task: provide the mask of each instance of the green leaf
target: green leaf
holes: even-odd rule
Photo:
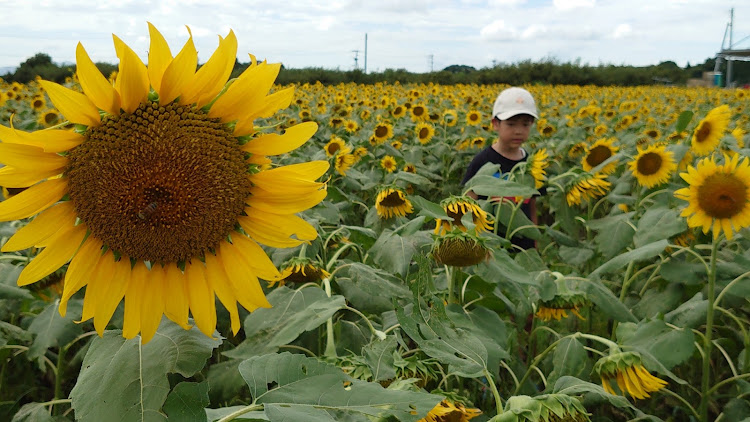
[[[45,404],[41,403],[27,403],[21,407],[21,408],[13,417],[12,422],[54,422],[53,418],[50,414]]]
[[[553,393],[564,394],[573,396],[583,394],[590,396],[599,402],[607,402],[612,405],[619,408],[626,408],[635,409],[625,397],[610,394],[604,391],[603,387],[571,376],[563,376],[558,379],[553,388]]]
[[[384,340],[376,340],[363,348],[362,354],[373,375],[373,381],[379,381],[391,379],[396,377],[393,354],[396,350],[397,342],[395,336],[389,336]]]
[[[671,260],[663,263],[662,264],[659,269],[659,274],[666,280],[671,283],[676,283],[682,285],[697,285],[706,281],[706,266],[700,263],[694,262],[687,262],[679,260]]]
[[[397,274],[404,277],[408,271],[413,256],[418,250],[420,246],[427,244],[431,242],[429,235],[425,232],[419,232],[415,234],[407,236],[402,236],[391,230],[385,230],[374,244],[370,250],[374,261],[382,268],[387,271]]]
[[[436,297],[431,297],[429,305],[423,305],[421,298],[417,297],[413,306],[401,307],[396,309],[398,319],[402,329],[409,337],[417,343],[424,353],[450,366],[450,372],[465,377],[480,377],[488,365],[488,352],[481,340],[466,330],[456,327],[448,318],[442,300]]]
[[[667,247],[668,242],[665,238],[656,242],[651,243],[622,254],[608,261],[600,266],[591,273],[589,277],[593,279],[601,276],[602,274],[616,271],[628,264],[628,263],[652,258],[658,255]]]
[[[336,295],[329,298],[322,289],[313,287],[293,290],[283,286],[275,289],[266,296],[272,308],[260,308],[249,314],[244,321],[244,328],[247,338],[237,348],[223,353],[227,356],[239,359],[275,352],[279,346],[289,344],[303,333],[318,327],[339,310],[345,306],[344,296]]]
[[[664,289],[656,287],[648,289],[636,304],[632,308],[633,313],[639,318],[647,318],[656,317],[657,315],[666,313],[674,309],[682,300],[684,292],[684,287],[680,285],[669,283]]]
[[[549,375],[548,383],[554,384],[556,380],[563,376],[570,376],[577,377],[584,373],[587,365],[587,353],[581,343],[577,339],[570,337],[566,337],[556,346],[552,361],[553,365],[553,372]]]
[[[601,311],[607,315],[620,322],[634,322],[638,320],[631,312],[613,293],[610,289],[604,286],[599,282],[595,280],[588,280],[580,283],[580,289],[587,293],[588,299],[598,306]]]
[[[495,206],[500,208],[496,215],[497,219],[495,223],[499,223],[502,228],[497,232],[504,237],[506,233],[513,233],[514,237],[519,236],[531,239],[538,240],[542,238],[542,233],[529,218],[520,208],[513,212],[515,206],[505,201]],[[517,230],[521,227],[525,227],[519,230]]]
[[[554,229],[548,226],[545,230],[545,234],[553,240],[561,245],[572,247],[579,246],[580,242],[576,239],[560,231]]]
[[[156,334],[149,343],[142,345],[139,337],[128,340],[124,339],[120,330],[106,331],[101,338],[94,338],[84,359],[78,379],[70,395],[77,419],[83,421],[166,421],[166,417],[159,412],[169,393],[168,374],[176,373],[189,378],[202,369],[215,348],[220,344],[220,340],[209,339],[196,328],[186,330],[164,318]]]
[[[419,187],[424,188],[432,186],[434,183],[427,178],[421,175],[413,173],[403,171],[399,171],[396,175],[395,180],[401,180]]]
[[[293,420],[318,421],[335,421],[330,412],[340,412],[357,415],[367,415],[373,417],[395,417],[403,421],[416,421],[430,410],[441,400],[440,396],[418,392],[387,390],[377,383],[369,383],[353,379],[334,366],[306,356],[286,352],[281,354],[275,354],[253,357],[240,364],[239,370],[248,385],[256,403],[263,404],[267,415],[271,421]]]
[[[685,130],[692,119],[694,114],[692,111],[688,110],[682,112],[678,117],[677,122],[675,128],[675,132],[678,133],[682,132]]]
[[[599,250],[605,258],[611,258],[618,254],[631,244],[636,231],[632,226],[630,221],[629,214],[622,214],[615,217],[609,217],[605,219],[600,219],[599,222],[607,220],[606,228],[598,228],[598,233],[593,241],[597,244]],[[595,226],[595,224],[590,224],[591,226]],[[596,224],[597,227],[600,225]]]
[[[432,202],[420,196],[410,196],[410,200],[415,207],[419,210],[419,215],[428,217],[436,219],[448,220],[452,220],[446,213],[444,209],[438,204]]]
[[[354,262],[345,264],[336,274],[336,281],[347,300],[357,309],[364,312],[380,313],[392,309],[393,300],[405,300],[411,299],[412,295],[401,279],[384,270],[373,268],[363,263]]]
[[[658,360],[668,370],[688,360],[695,353],[694,335],[691,329],[675,329],[668,326],[661,320],[645,320],[637,324],[636,330],[617,330],[617,336],[625,350],[631,348],[643,354],[647,354]],[[654,370],[658,368],[648,368]]]
[[[24,267],[9,264],[7,263],[0,263],[0,299],[32,299],[33,297],[27,289],[19,287],[16,284],[19,275],[23,268]]]
[[[593,250],[587,248],[577,247],[571,247],[560,245],[558,252],[561,259],[566,263],[571,265],[576,266],[580,265],[588,261],[592,258],[594,254]]]
[[[638,229],[633,239],[635,246],[640,247],[658,240],[667,239],[683,232],[687,229],[687,224],[684,218],[681,218],[678,210],[662,207],[655,207],[647,210],[638,222]]]
[[[208,382],[203,382],[199,383],[189,382],[182,382],[176,385],[167,398],[163,408],[168,417],[169,421],[176,422],[206,422],[207,416],[204,408],[210,404],[208,393],[209,387]]]
[[[58,310],[59,300],[47,305],[43,311],[33,319],[28,329],[29,332],[35,335],[34,341],[30,347],[28,353],[28,359],[34,359],[40,357],[50,348],[63,346],[79,335],[83,333],[83,327],[75,321],[80,319],[82,310],[82,304],[80,300],[69,301],[67,310],[66,317],[61,317]]]
[[[456,328],[465,330],[473,335],[481,341],[487,351],[487,368],[498,368],[501,360],[509,359],[511,357],[505,349],[508,343],[506,323],[502,320],[497,313],[480,306],[475,308],[470,311],[465,311],[461,306],[454,304],[449,304],[446,309],[446,315],[454,323]]]
[[[218,409],[205,409],[208,422],[214,422],[233,413],[245,408],[247,406],[232,406]],[[265,411],[260,410],[258,411],[254,411],[248,412],[236,417],[231,420],[244,421],[250,421],[254,422],[259,421],[269,421],[269,419],[266,415]]]
[[[498,178],[493,176],[481,175],[478,174],[469,181],[466,185],[466,189],[471,190],[478,195],[492,197],[514,197],[519,196],[527,198],[540,193],[537,190],[531,187],[512,181]]]
[[[696,328],[705,322],[708,309],[708,300],[704,300],[702,293],[699,292],[689,300],[670,312],[664,315],[665,322],[669,323],[682,328]]]

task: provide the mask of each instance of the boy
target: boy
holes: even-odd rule
[[[471,162],[461,183],[465,184],[476,174],[479,169],[487,163],[499,164],[501,173],[508,173],[516,164],[527,160],[528,152],[522,148],[522,144],[528,139],[532,125],[538,117],[538,112],[533,97],[527,90],[517,87],[512,87],[502,91],[495,100],[492,117],[492,128],[497,134],[497,139],[493,144],[477,154]],[[537,224],[535,198],[530,198],[522,204],[521,209],[533,223]],[[535,248],[535,242],[527,238],[515,236],[511,240],[514,245],[524,249]],[[479,197],[471,190],[467,195],[475,199],[487,199]],[[503,177],[499,173],[497,177]]]

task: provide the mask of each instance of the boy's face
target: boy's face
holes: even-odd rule
[[[504,147],[510,149],[518,149],[528,139],[531,128],[534,122],[534,118],[531,115],[521,114],[512,117],[506,120],[500,121],[497,119],[492,119],[492,127],[498,134],[498,142]]]

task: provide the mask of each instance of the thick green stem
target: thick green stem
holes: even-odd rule
[[[709,390],[710,378],[711,352],[713,344],[712,339],[712,334],[714,318],[716,270],[717,252],[720,236],[714,236],[711,249],[710,268],[708,275],[707,297],[708,303],[707,307],[706,325],[704,341],[704,349],[702,371],[701,393],[700,412],[702,422],[708,422],[708,408],[711,393]]]
[[[333,315],[327,320],[326,325],[327,334],[326,345],[324,355],[327,356],[333,357],[337,356],[335,341],[334,337],[333,322]],[[328,297],[332,296],[330,282],[329,278],[324,278],[323,283],[325,291]]]
[[[217,422],[227,422],[231,421],[240,416],[253,411],[263,409],[263,404],[254,404],[245,407],[234,412],[218,420]]]
[[[499,416],[503,411],[502,407],[503,405],[502,399],[496,386],[494,379],[488,370],[485,367],[484,371],[484,375],[486,378],[493,394],[495,401],[496,407],[496,411]]]

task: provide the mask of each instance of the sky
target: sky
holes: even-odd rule
[[[680,66],[702,63],[729,44],[730,10],[734,7],[733,48],[750,49],[750,3],[746,0],[324,0],[160,0],[0,0],[3,22],[0,26],[0,69],[16,66],[37,53],[47,53],[56,64],[74,63],[77,42],[81,42],[92,59],[97,62],[118,63],[110,34],[116,34],[146,61],[149,43],[147,22],[154,24],[168,41],[173,54],[177,53],[188,38],[187,25],[192,33],[202,64],[218,46],[218,38],[233,30],[238,40],[238,60],[249,62],[248,53],[289,68],[319,67],[329,69],[379,71],[399,68],[418,73],[440,70],[454,64],[471,66],[477,69],[529,60],[534,61],[551,60],[592,65],[606,64],[644,66],[672,60]]]

